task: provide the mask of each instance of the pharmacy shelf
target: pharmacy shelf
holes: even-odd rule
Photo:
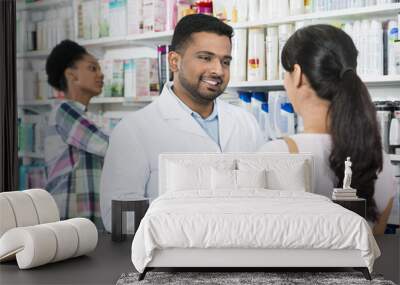
[[[31,51],[27,52],[17,53],[17,58],[48,58],[46,57],[50,54],[50,50],[39,50],[37,51]]]
[[[95,39],[86,40],[82,39],[78,39],[78,43],[83,46],[92,48],[101,47],[106,47],[127,46],[125,45],[134,46],[155,46],[165,44],[170,44],[171,38],[172,40],[173,31],[166,31],[162,32],[152,32],[140,34],[123,36],[117,37],[110,37]]]
[[[254,81],[233,82],[228,85],[228,88],[268,88],[283,89],[283,80],[266,80],[264,81]],[[377,87],[386,86],[384,87],[392,86],[396,86],[400,87],[400,75],[392,75],[390,76],[376,76],[362,77],[363,82],[369,87]]]
[[[93,98],[90,102],[90,104],[125,104],[129,105],[132,104],[136,104],[140,105],[144,103],[149,103],[155,100],[159,96],[144,96],[140,97],[131,98],[119,97],[97,97]],[[53,104],[58,99],[50,99],[48,100],[39,100],[25,101],[19,104],[17,105],[21,107],[44,106],[49,106]]]
[[[22,1],[18,2],[16,7],[17,11],[28,10],[43,10],[51,8],[58,6],[64,6],[71,3],[73,1],[69,0],[42,0],[38,2],[30,3],[25,3],[25,0],[20,0]]]
[[[128,106],[132,106],[136,105],[140,106],[147,103],[150,103],[159,97],[157,96],[143,96],[141,97],[128,98],[122,97],[96,97],[91,100],[89,104],[123,104]],[[237,89],[241,88],[246,89],[255,89],[255,90],[267,88],[271,90],[283,90],[283,80],[274,80],[270,81],[266,80],[264,81],[255,81],[233,82],[228,85],[228,88],[233,89]],[[362,78],[365,84],[369,87],[390,87],[388,86],[400,87],[400,75],[393,76],[386,76],[366,77]],[[25,101],[17,105],[23,107],[45,106],[49,106],[54,103],[56,99],[52,99],[48,100],[39,100]],[[220,98],[229,101],[237,99],[237,97],[232,97],[229,93],[225,93]]]
[[[368,7],[347,9],[321,12],[285,17],[279,19],[275,19],[253,22],[247,22],[231,24],[233,28],[252,28],[259,27],[276,26],[282,24],[294,23],[300,21],[325,20],[345,19],[354,20],[369,17],[396,16],[400,11],[400,3],[393,3],[391,4],[382,4]],[[82,39],[78,39],[78,43],[87,47],[101,47],[134,46],[152,46],[164,44],[169,44],[173,35],[173,31],[165,31],[163,32],[153,32],[141,34],[116,37],[111,37],[86,40]]]
[[[399,162],[400,164],[400,155],[398,154],[390,154],[389,157],[392,162]]]
[[[233,82],[228,84],[228,88],[244,88],[263,87],[275,87],[280,88],[278,87],[283,87],[283,81],[281,80],[265,80],[263,81],[251,81]]]
[[[260,27],[275,26],[283,24],[288,24],[297,22],[301,21],[324,20],[331,20],[340,19],[355,20],[367,17],[376,17],[393,16],[397,15],[400,11],[400,3],[394,3],[390,4],[381,4],[373,6],[358,8],[344,9],[340,10],[326,11],[313,13],[296,15],[295,16],[283,17],[279,19],[274,19],[252,22],[247,22],[231,24],[232,28],[255,28]]]
[[[18,103],[18,106],[22,107],[27,106],[25,107],[36,106],[46,106],[51,105],[52,100],[31,100],[27,101],[24,101],[20,103]]]
[[[18,157],[37,158],[35,159],[44,159],[44,155],[43,153],[27,152],[20,151],[19,153],[18,151]]]
[[[87,47],[110,47],[115,46],[126,45],[127,43],[126,38],[128,37],[124,36],[121,36],[117,37],[107,37],[95,39],[78,39],[77,42],[81,45]]]
[[[387,87],[391,86],[400,87],[400,75],[389,75],[385,76],[368,76],[362,77],[362,79],[367,86],[370,87]]]
[[[134,97],[130,98],[120,97],[99,97],[93,98],[90,102],[90,104],[94,103],[95,104],[107,104],[111,103],[134,104],[139,103],[137,104],[149,103],[153,101],[160,96],[142,96],[140,97]]]

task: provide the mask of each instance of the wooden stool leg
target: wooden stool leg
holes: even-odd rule
[[[123,239],[122,226],[122,203],[119,201],[112,201],[112,230],[111,228],[112,236],[112,241],[122,241]]]

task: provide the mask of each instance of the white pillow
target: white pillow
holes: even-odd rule
[[[211,171],[211,187],[213,190],[224,189],[228,189],[232,190],[236,189],[236,170],[224,169],[220,169],[212,168]]]
[[[274,169],[268,171],[267,175],[268,183],[268,187],[271,189],[283,190],[298,191],[307,191],[306,185],[307,185],[305,177],[305,171],[304,164],[298,164],[289,170],[291,171],[284,172],[280,170]]]
[[[169,175],[167,179],[167,187],[168,191],[182,191],[196,189],[210,189],[211,171],[210,167],[206,167],[186,166],[181,164],[171,163],[168,165],[169,169]]]
[[[258,170],[230,170],[218,169],[212,168],[211,173],[211,188],[214,190],[224,189],[225,190],[236,190],[242,188],[266,188],[267,184],[266,169]]]
[[[258,170],[266,170],[266,176],[267,186],[266,188],[274,190],[306,191],[310,191],[310,181],[307,180],[308,169],[304,160],[292,159],[265,159],[261,158],[257,159],[252,159],[242,158],[238,160],[238,166],[239,170],[249,170],[253,171]]]
[[[264,169],[260,170],[236,170],[237,182],[237,188],[267,188],[267,171]]]

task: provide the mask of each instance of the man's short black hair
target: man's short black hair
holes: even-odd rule
[[[178,23],[175,28],[170,49],[171,51],[175,51],[182,50],[187,42],[189,41],[192,34],[199,32],[208,32],[218,34],[216,35],[227,36],[230,40],[233,35],[233,31],[232,27],[224,23],[220,20],[212,16],[201,14],[194,14],[183,17]]]
[[[54,47],[47,59],[46,64],[46,71],[48,78],[48,83],[54,88],[61,91],[67,91],[67,84],[66,79],[64,73],[65,69],[69,68],[74,66],[75,62],[83,58],[87,53],[86,49],[75,42],[68,40],[64,40]]]

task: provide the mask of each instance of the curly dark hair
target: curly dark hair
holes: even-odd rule
[[[83,58],[87,53],[86,49],[75,42],[67,39],[68,40],[64,40],[55,46],[48,57],[46,63],[46,71],[48,78],[48,83],[54,88],[60,91],[67,91],[67,82],[64,73],[65,69],[69,68],[74,66],[75,62]]]
[[[188,15],[182,18],[178,23],[175,28],[171,44],[170,50],[175,51],[184,50],[186,43],[190,41],[190,38],[193,33],[202,32],[209,32],[214,33],[218,35],[227,36],[230,40],[233,35],[233,31],[232,27],[224,23],[220,20],[212,16],[201,14],[194,14],[192,15]]]
[[[353,164],[352,186],[357,189],[357,195],[367,200],[367,218],[372,221],[376,221],[378,216],[376,204],[373,197],[375,189],[374,185],[378,174],[382,169],[383,157],[381,141],[375,108],[372,102],[367,88],[356,73],[358,52],[351,38],[342,30],[329,25],[313,25],[298,30],[289,38],[281,54],[282,65],[286,71],[293,71],[295,63],[299,65],[319,97],[331,103],[328,112],[328,127],[332,140],[332,149],[329,159],[330,167],[338,179],[338,187],[342,186],[344,175],[344,161],[350,156]]]

